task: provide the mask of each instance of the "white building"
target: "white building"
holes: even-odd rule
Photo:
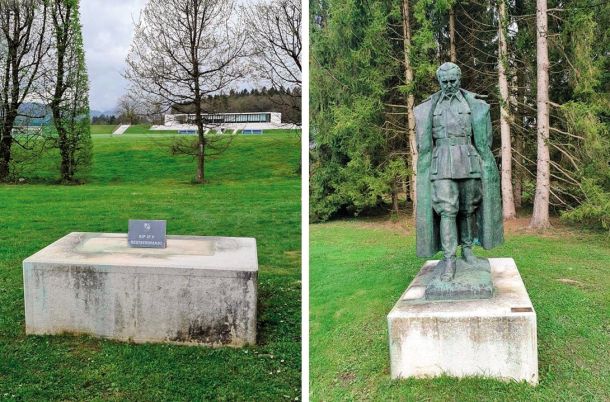
[[[281,120],[281,113],[275,112],[253,112],[251,113],[222,113],[204,114],[204,128],[214,130],[227,130],[231,131],[252,130],[287,129],[297,127],[291,124],[283,124]],[[163,126],[154,126],[150,129],[157,130],[177,130],[181,131],[196,130],[195,119],[195,114],[165,114],[165,121]]]
[[[255,113],[224,113],[204,114],[203,116],[205,124],[217,125],[237,123],[268,123],[281,125],[281,113],[271,112],[257,112]],[[178,124],[195,124],[195,114],[167,114],[165,117],[165,126],[169,125],[174,126]]]

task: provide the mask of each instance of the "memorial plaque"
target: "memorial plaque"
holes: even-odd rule
[[[166,229],[166,220],[131,220],[130,218],[128,226],[128,246],[136,248],[167,248]]]

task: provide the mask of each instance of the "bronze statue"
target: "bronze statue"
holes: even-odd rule
[[[491,150],[492,140],[492,128],[488,104],[476,94],[460,88],[461,70],[455,63],[444,63],[437,69],[437,77],[442,89],[415,108],[415,115],[418,153],[416,194],[417,192],[417,256],[430,257],[440,250],[444,253],[438,267],[441,281],[450,282],[455,278],[457,265],[467,268],[477,266],[481,261],[472,252],[473,243],[479,243],[487,250],[503,243],[503,225],[499,173]],[[457,246],[461,245],[461,261],[457,260]]]

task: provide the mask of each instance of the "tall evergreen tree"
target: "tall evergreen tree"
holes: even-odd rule
[[[312,4],[311,55],[312,59],[310,100],[312,139],[314,144],[311,177],[311,213],[314,220],[326,219],[342,211],[358,213],[367,208],[379,206],[390,193],[397,177],[407,175],[404,153],[394,153],[388,143],[389,131],[384,129],[386,103],[391,80],[400,73],[400,66],[394,56],[390,38],[391,24],[400,25],[400,8],[390,1],[373,2],[363,1],[330,1]]]
[[[569,94],[559,109],[565,121],[566,132],[556,134],[562,137],[562,142],[567,144],[560,154],[563,164],[572,172],[577,185],[571,186],[573,191],[582,195],[582,200],[566,210],[563,215],[566,219],[610,230],[610,59],[610,55],[607,50],[610,43],[610,33],[607,28],[610,23],[610,3],[592,3],[581,0],[576,0],[568,3],[567,13],[563,15],[564,27],[561,38],[569,64],[568,72]]]
[[[404,46],[404,62],[405,80],[404,82],[406,95],[407,121],[407,131],[409,146],[409,153],[410,157],[409,164],[411,168],[411,174],[409,186],[410,193],[410,197],[413,203],[413,217],[415,217],[416,205],[416,186],[417,164],[418,152],[416,142],[415,120],[414,109],[415,104],[414,85],[414,75],[412,49],[412,24],[411,22],[412,16],[410,0],[402,0],[403,48]]]
[[[396,199],[396,182],[411,172],[416,150],[408,140],[412,126],[409,117],[410,105],[419,103],[438,89],[434,75],[435,68],[454,54],[463,72],[462,86],[489,99],[494,131],[493,151],[504,170],[504,202],[508,208],[513,194],[515,207],[534,207],[533,227],[548,227],[550,214],[560,212],[567,219],[610,227],[610,143],[609,132],[610,88],[609,38],[610,3],[585,0],[548,0],[548,12],[536,14],[536,7],[547,3],[521,0],[489,2],[468,2],[452,0],[396,0],[380,2],[319,0],[311,2],[312,20],[311,117],[314,143],[311,178],[313,219],[326,219],[342,211],[356,212]],[[400,174],[396,175],[387,167],[401,159]],[[546,42],[546,61],[542,43],[538,54],[536,41]],[[367,41],[370,32],[375,32],[375,42]],[[509,207],[504,216],[513,216],[515,210]]]
[[[547,228],[549,224],[550,173],[549,159],[550,161],[549,148],[549,76],[548,31],[547,0],[537,0],[536,17],[537,37],[537,151],[536,190],[533,209],[533,214],[530,223],[530,227],[539,229]]]
[[[498,24],[498,83],[500,95],[500,120],[501,142],[501,182],[503,213],[504,219],[512,219],[516,217],[516,213],[513,196],[512,173],[512,151],[510,123],[511,119],[510,108],[508,78],[508,71],[509,66],[508,55],[507,32],[508,15],[505,0],[498,0],[497,6]]]

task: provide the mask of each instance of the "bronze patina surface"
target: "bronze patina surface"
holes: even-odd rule
[[[503,225],[499,174],[494,157],[491,151],[492,133],[489,105],[476,94],[460,88],[461,70],[454,63],[445,63],[436,71],[441,90],[415,108],[417,143],[419,154],[417,168],[417,256],[430,257],[442,249],[443,258],[437,265],[426,292],[426,298],[435,300],[481,298],[493,297],[493,286],[489,272],[489,263],[485,260],[474,256],[472,249],[474,244],[479,244],[488,250],[503,243]],[[461,246],[461,256],[457,257],[457,246]]]

